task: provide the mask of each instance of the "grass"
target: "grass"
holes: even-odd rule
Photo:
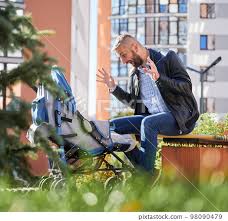
[[[87,179],[87,178],[74,177],[67,181],[67,187],[64,188],[57,191],[39,191],[23,193],[18,192],[1,191],[0,211],[65,211],[139,211],[167,211],[211,211],[215,212],[227,211],[228,188],[227,181],[216,183],[217,182],[212,182],[195,186],[189,183],[179,181],[174,177],[162,177],[160,181],[156,186],[152,188],[150,177],[142,176],[127,178],[125,185],[121,184],[115,186],[112,191],[108,192],[104,190],[104,183],[96,180]],[[79,184],[76,180],[80,180]]]

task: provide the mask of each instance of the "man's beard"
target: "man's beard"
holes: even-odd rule
[[[136,68],[140,67],[143,63],[143,61],[141,57],[133,51],[132,52],[133,55],[131,56],[133,56],[130,62],[128,62],[132,64],[132,66],[134,66]]]

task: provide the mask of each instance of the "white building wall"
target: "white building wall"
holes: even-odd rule
[[[96,76],[97,62],[96,58],[97,54],[96,49],[97,51],[97,0],[86,0],[80,1],[76,0],[72,0],[72,40],[71,38],[72,47],[71,58],[72,56],[71,67],[71,84],[73,91],[76,96],[77,102],[77,109],[86,117],[94,118],[96,115]]]
[[[216,12],[223,9],[224,5],[228,6],[228,0],[189,0],[188,15],[188,27],[187,62],[188,66],[192,67],[198,70],[200,69],[200,66],[209,66],[216,58],[221,56],[223,60],[216,65],[216,75],[218,80],[214,82],[204,82],[204,97],[214,97],[216,101],[222,100],[225,102],[215,102],[215,112],[228,112],[228,95],[227,91],[228,85],[228,71],[227,73],[227,78],[224,70],[228,70],[228,28],[228,12],[226,19],[223,15],[222,19],[218,13],[215,19],[200,19],[200,3],[215,3]],[[200,35],[215,35],[215,50],[200,50]],[[189,72],[191,76],[193,84],[193,90],[198,102],[200,97],[200,82],[199,75],[195,73]],[[218,75],[221,73],[222,77]]]

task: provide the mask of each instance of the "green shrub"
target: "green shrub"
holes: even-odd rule
[[[228,196],[227,185],[226,181],[218,182],[210,182],[205,185],[195,186],[190,183],[183,183],[176,180],[174,176],[172,179],[162,178],[159,184],[152,189],[150,177],[142,176],[139,175],[133,179],[129,179],[125,185],[116,185],[111,192],[104,192],[103,183],[94,180],[88,183],[82,183],[80,187],[76,188],[74,182],[68,182],[68,189],[64,189],[56,191],[39,191],[26,193],[1,191],[0,211],[32,211],[36,212],[49,211],[57,212],[70,211],[123,211],[149,211],[158,212],[185,211],[218,212],[227,211],[227,200]]]
[[[217,120],[217,114],[207,113],[204,114],[200,115],[200,116],[197,122],[197,126],[196,127],[192,133],[195,134],[216,135],[223,135],[226,130],[228,130],[228,114],[221,120]]]

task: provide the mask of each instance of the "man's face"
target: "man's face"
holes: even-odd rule
[[[134,51],[130,48],[126,46],[122,45],[124,46],[119,46],[116,50],[117,55],[120,57],[122,63],[125,64],[130,64],[135,67],[137,68],[138,67],[142,65],[143,63],[143,61],[141,57]]]

